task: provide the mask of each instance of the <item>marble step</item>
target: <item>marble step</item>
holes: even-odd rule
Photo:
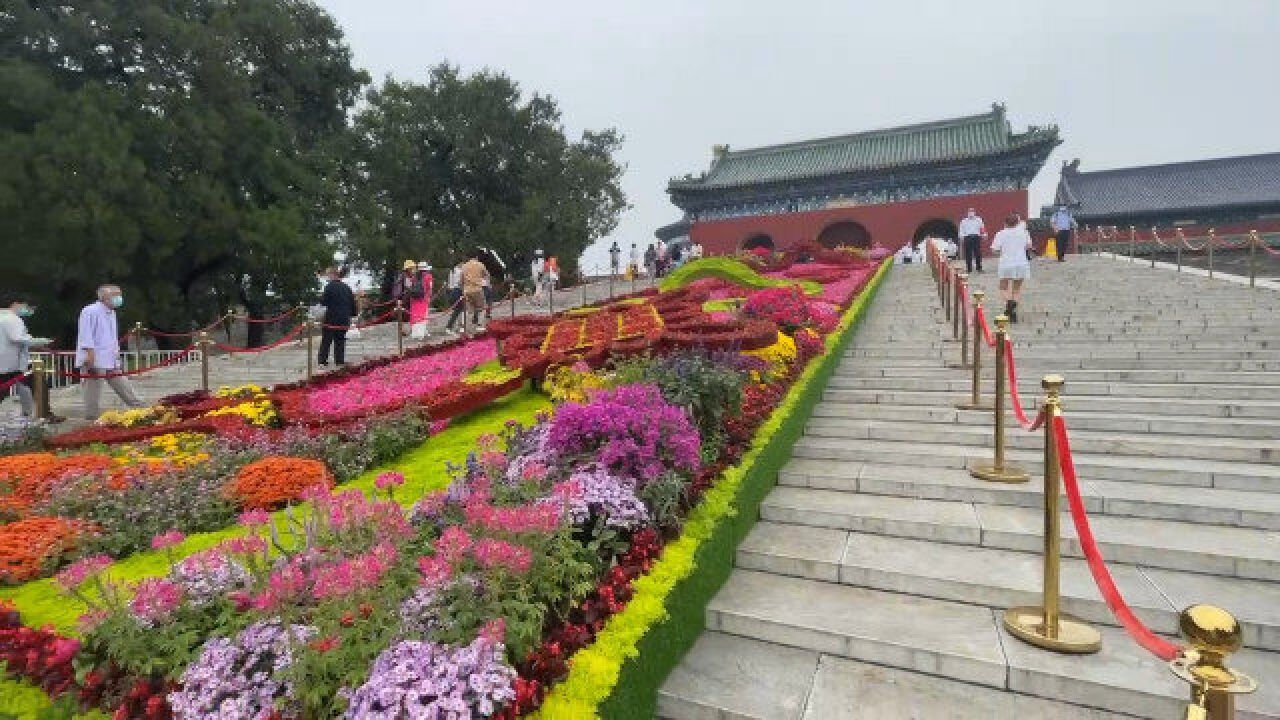
[[[1073,408],[1069,417],[1071,429],[1078,430],[1129,433],[1155,433],[1165,435],[1182,435],[1262,439],[1280,438],[1280,419],[1262,419],[1148,415],[1089,412]],[[986,426],[992,422],[991,413],[932,406],[853,403],[823,401],[814,407],[813,416],[818,417],[829,417],[934,423],[955,423],[967,425]]]
[[[1073,382],[1064,390],[1070,397],[1089,396],[1159,398],[1210,398],[1228,400],[1263,400],[1280,402],[1280,386],[1260,386],[1213,384],[1086,382]],[[829,389],[844,389],[900,390],[963,393],[970,390],[971,382],[958,374],[952,378],[864,378],[836,375],[831,378]],[[1040,392],[1039,380],[1023,376],[1019,378],[1019,389],[1022,394],[1033,395]]]
[[[739,547],[736,564],[740,568],[990,607],[997,610],[1042,603],[1043,554],[939,543],[826,528],[759,522]],[[1127,603],[1150,628],[1165,635],[1177,636],[1177,613],[1191,603],[1210,602],[1226,606],[1242,621],[1246,646],[1273,651],[1280,650],[1280,586],[1271,583],[1111,563],[1110,571]],[[1085,561],[1068,557],[1062,561],[1061,578],[1062,609],[1093,623],[1120,626],[1099,593]]]
[[[1082,430],[1071,425],[1071,446],[1074,453],[1157,458],[1181,458],[1240,463],[1274,465],[1280,458],[1280,444],[1271,439],[1244,439],[1217,437],[1168,436],[1153,434],[1123,434]],[[870,420],[845,418],[815,417],[807,423],[805,433],[812,436],[858,440],[862,439],[964,445],[986,448],[992,447],[994,434],[992,426]],[[1026,432],[1013,423],[1005,432],[1006,448],[1035,450],[1044,448],[1043,432]]]
[[[1134,644],[1118,629],[1102,626],[1102,651],[1087,657],[1057,655],[1028,646],[1004,633],[993,610],[958,603],[737,569],[707,608],[707,627],[712,631],[777,645],[866,662],[990,688],[1148,718],[1174,718],[1186,708],[1186,686],[1169,672],[1166,665]],[[1240,699],[1238,718],[1280,718],[1280,689],[1266,683],[1260,693]],[[1273,677],[1280,672],[1280,660],[1275,653],[1249,649],[1233,655],[1233,665],[1259,678]]]
[[[986,720],[1010,718],[1041,718],[1047,720],[1128,720],[1132,717],[990,688],[718,632],[705,632],[664,682],[657,699],[657,716],[663,720],[947,720]]]
[[[1033,552],[1042,547],[1043,510],[1035,508],[884,496],[779,486],[761,504],[761,518],[773,522],[848,530],[948,543]],[[1273,531],[1100,514],[1090,516],[1090,523],[1104,555],[1108,561],[1250,579],[1280,581],[1280,535]],[[1062,514],[1062,553],[1068,557],[1082,556],[1070,515]]]
[[[1038,475],[1021,484],[992,483],[974,478],[966,470],[938,468],[923,472],[917,467],[875,463],[835,463],[793,459],[779,472],[779,485],[900,497],[1037,508],[1043,508],[1042,478]],[[1273,493],[1128,482],[1089,481],[1082,484],[1081,492],[1087,511],[1094,514],[1169,520],[1280,531],[1280,497]]]
[[[1074,395],[1068,390],[1063,399],[1069,421],[1075,412],[1130,413],[1148,415],[1167,413],[1171,416],[1183,417],[1202,416],[1224,418],[1269,420],[1280,419],[1280,401],[1240,400],[1226,400],[1210,398],[1153,398]],[[844,389],[830,387],[825,390],[823,402],[906,405],[925,406],[939,408],[953,407],[954,403],[968,397],[967,393],[885,389]],[[990,389],[983,388],[983,398],[989,398]],[[1030,402],[1038,393],[1027,393],[1026,397]]]
[[[1072,385],[1079,382],[1183,383],[1194,384],[1253,385],[1273,386],[1280,385],[1280,372],[1223,371],[1219,372],[1180,368],[1114,369],[1073,369],[1069,374],[1057,366],[1039,363],[1025,363],[1019,360],[1016,366],[1020,379],[1036,380],[1049,373],[1064,375]],[[963,370],[941,366],[899,366],[896,361],[879,366],[868,364],[845,364],[838,368],[835,375],[847,377],[882,377],[903,379],[925,377],[969,377]],[[984,377],[994,378],[994,363],[983,365]]]

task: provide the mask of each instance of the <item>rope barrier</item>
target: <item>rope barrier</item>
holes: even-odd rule
[[[126,371],[99,373],[95,372],[87,373],[80,373],[73,370],[63,370],[56,372],[60,376],[71,379],[82,379],[128,377],[145,373],[175,364],[190,355],[195,349],[196,345],[192,344],[178,353],[178,354],[152,366]]]
[[[1243,238],[1239,244],[1228,243],[1224,236],[1224,238],[1218,239],[1215,245],[1222,248],[1235,250],[1236,249],[1242,249],[1248,246],[1250,242],[1249,236],[1243,236]]]
[[[1209,246],[1209,241],[1207,240],[1199,246],[1196,246],[1192,243],[1184,236],[1181,239],[1184,247],[1193,251],[1197,252],[1205,250]]]
[[[975,311],[975,323],[981,328],[984,340],[987,346],[994,349],[996,344],[991,329],[987,323],[984,308],[978,307]]]
[[[1161,638],[1148,628],[1133,612],[1119,591],[1106,565],[1091,529],[1079,488],[1071,451],[1065,418],[1060,415],[1053,418],[1053,430],[1064,487],[1081,548],[1094,580],[1113,615],[1135,642],[1165,662],[1172,660],[1181,654],[1182,648]]]
[[[1267,242],[1264,241],[1259,238],[1256,244],[1257,246],[1265,251],[1270,254],[1280,256],[1280,250],[1277,250],[1270,247]]]
[[[395,315],[397,309],[393,309],[380,316],[374,318],[364,323],[345,325],[336,325],[325,323],[320,323],[319,326],[325,329],[336,330],[341,330],[354,328],[357,329],[366,329],[385,322]]]
[[[0,392],[6,391],[23,381],[27,376],[31,374],[30,372],[24,372],[9,380],[0,385]]]
[[[230,320],[239,320],[249,324],[267,324],[279,321],[293,315],[300,310],[295,307],[287,310],[275,316],[267,318],[252,318],[247,315],[236,315],[230,316]]]
[[[270,344],[254,348],[230,346],[219,342],[210,342],[211,346],[225,352],[236,354],[254,354],[264,352],[275,348],[285,344],[292,340],[306,327],[305,323],[296,326],[290,331],[277,340]]]
[[[1012,341],[1006,339],[1004,349],[1006,361],[1005,365],[1009,382],[1009,392],[1011,400],[1011,404],[1015,417],[1024,430],[1035,431],[1042,427],[1046,418],[1043,407],[1039,412],[1034,421],[1030,420],[1025,413],[1018,391],[1018,382],[1013,351]]]
[[[194,337],[198,336],[201,332],[208,332],[218,327],[232,317],[228,315],[224,315],[211,324],[194,331],[173,333],[143,328],[143,332],[155,337],[175,338]]]

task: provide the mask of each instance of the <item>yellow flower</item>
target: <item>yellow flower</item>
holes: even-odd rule
[[[238,415],[243,417],[252,425],[263,427],[274,425],[278,423],[279,417],[274,405],[270,399],[265,397],[221,408],[206,413],[205,417],[228,415]]]
[[[796,362],[797,356],[796,346],[794,340],[784,333],[779,332],[775,343],[762,349],[746,352],[742,354],[762,359],[769,367],[762,373],[753,371],[752,378],[755,382],[770,382],[786,374],[790,367]]]

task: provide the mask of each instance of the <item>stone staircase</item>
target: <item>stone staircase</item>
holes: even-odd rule
[[[756,718],[1181,718],[1188,688],[1121,631],[1093,584],[1069,518],[1063,517],[1062,607],[1096,625],[1104,640],[1100,654],[1061,656],[1023,644],[1002,630],[1003,609],[1040,602],[1042,527],[1042,434],[1008,430],[1009,459],[1030,471],[1032,482],[1016,486],[972,479],[966,467],[991,459],[991,414],[953,409],[969,390],[970,371],[947,366],[960,358],[926,267],[898,266],[892,273],[760,513],[760,521],[740,547],[732,576],[707,609],[707,629],[661,689],[658,715],[673,720]],[[1040,376],[1052,372],[1066,376],[1063,403],[1092,526],[1122,592],[1140,618],[1161,634],[1174,635],[1178,611],[1198,601],[1222,605],[1242,620],[1245,646],[1230,662],[1260,681],[1261,689],[1237,703],[1242,718],[1280,718],[1280,305],[1280,295],[1097,257],[1074,257],[1066,264],[1038,262],[1012,334],[1024,403],[1038,400]],[[975,276],[975,284],[997,298],[994,273]],[[992,356],[984,347],[984,395],[990,397]],[[1004,306],[989,301],[991,318]]]

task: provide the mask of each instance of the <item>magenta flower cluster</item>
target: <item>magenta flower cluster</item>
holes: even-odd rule
[[[585,403],[564,403],[551,420],[546,447],[562,457],[597,463],[615,475],[634,479],[640,486],[660,476],[669,467],[692,472],[699,467],[700,438],[684,410],[667,403],[656,386],[649,384],[634,384],[596,393]]]
[[[307,395],[308,408],[313,412],[328,415],[340,414],[353,410],[382,406],[404,398],[422,396],[460,379],[473,368],[496,358],[496,343],[489,338],[461,344],[444,351],[395,362],[359,375],[315,389]]]

